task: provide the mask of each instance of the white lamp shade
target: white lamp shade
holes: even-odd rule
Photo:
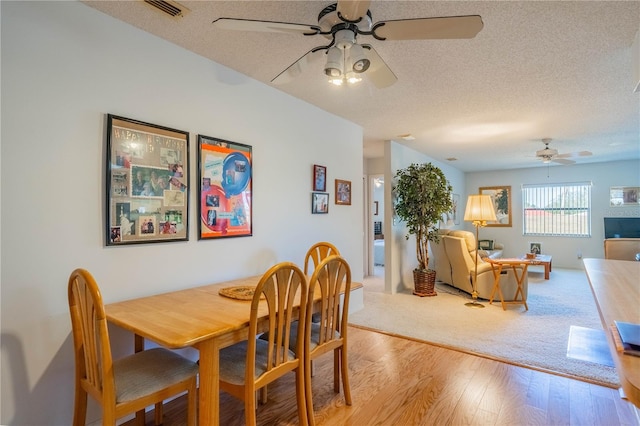
[[[489,195],[469,195],[467,202],[464,217],[465,221],[483,222],[490,221],[497,221],[493,203]]]

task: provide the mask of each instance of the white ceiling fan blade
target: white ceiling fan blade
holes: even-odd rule
[[[378,37],[389,40],[411,40],[434,39],[465,39],[474,38],[483,27],[482,18],[478,15],[470,15],[470,16],[427,18],[396,20],[377,22],[372,29],[373,33]]]
[[[575,164],[575,161],[571,160],[564,159],[560,158],[554,158],[550,161],[557,163],[565,165]]]
[[[267,32],[275,32],[292,34],[313,35],[317,34],[321,31],[320,27],[313,25],[268,21],[230,18],[218,18],[211,23],[218,28],[232,30]]]
[[[579,157],[590,156],[593,154],[589,151],[578,151],[580,152],[565,153],[557,155],[556,158],[572,158]]]
[[[365,48],[367,58],[369,59],[370,63],[368,70],[364,73],[378,89],[385,88],[394,84],[397,80],[397,78],[393,72],[375,50],[373,47],[367,44],[363,44],[362,47]]]
[[[337,12],[345,19],[349,21],[356,21],[367,13],[370,4],[370,0],[339,0],[337,4]]]
[[[312,49],[301,57],[287,68],[270,81],[272,83],[278,85],[288,83],[292,81],[304,72],[310,64],[316,62],[325,55],[326,51],[323,49],[316,50]]]

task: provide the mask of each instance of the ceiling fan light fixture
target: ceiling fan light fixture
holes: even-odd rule
[[[354,31],[347,29],[343,29],[336,32],[334,36],[334,45],[340,49],[344,50],[348,49],[355,44],[356,37]]]
[[[331,78],[337,78],[342,76],[344,67],[344,58],[343,51],[338,48],[334,46],[328,49],[327,56],[327,61],[324,68],[325,74]]]
[[[353,72],[358,73],[363,73],[369,68],[370,64],[370,60],[366,56],[364,50],[362,46],[357,44],[353,44],[350,49],[350,57],[352,62],[352,66]]]
[[[325,68],[325,73],[330,79],[333,78],[341,78],[342,73],[340,69],[336,68]]]

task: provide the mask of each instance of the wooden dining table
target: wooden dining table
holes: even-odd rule
[[[105,305],[108,321],[135,334],[135,351],[143,350],[145,338],[169,349],[192,347],[197,349],[200,355],[198,416],[200,425],[219,426],[219,351],[223,348],[247,339],[250,314],[250,301],[233,299],[219,294],[220,288],[240,286],[256,286],[262,276],[260,275],[208,285],[138,298]],[[259,310],[259,315],[266,317],[268,312],[266,302]],[[362,283],[351,283],[351,290],[362,287]],[[319,300],[320,294],[316,293],[315,298]]]
[[[640,407],[640,357],[627,354],[621,351],[616,341],[617,330],[613,328],[615,321],[622,321],[640,325],[640,262],[634,261],[589,258],[583,260],[586,274],[590,284],[616,369],[626,398],[637,407]]]

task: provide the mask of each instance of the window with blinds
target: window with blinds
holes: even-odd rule
[[[580,182],[576,183],[540,184],[522,185],[524,235],[530,235],[586,237],[591,237],[591,182]]]

